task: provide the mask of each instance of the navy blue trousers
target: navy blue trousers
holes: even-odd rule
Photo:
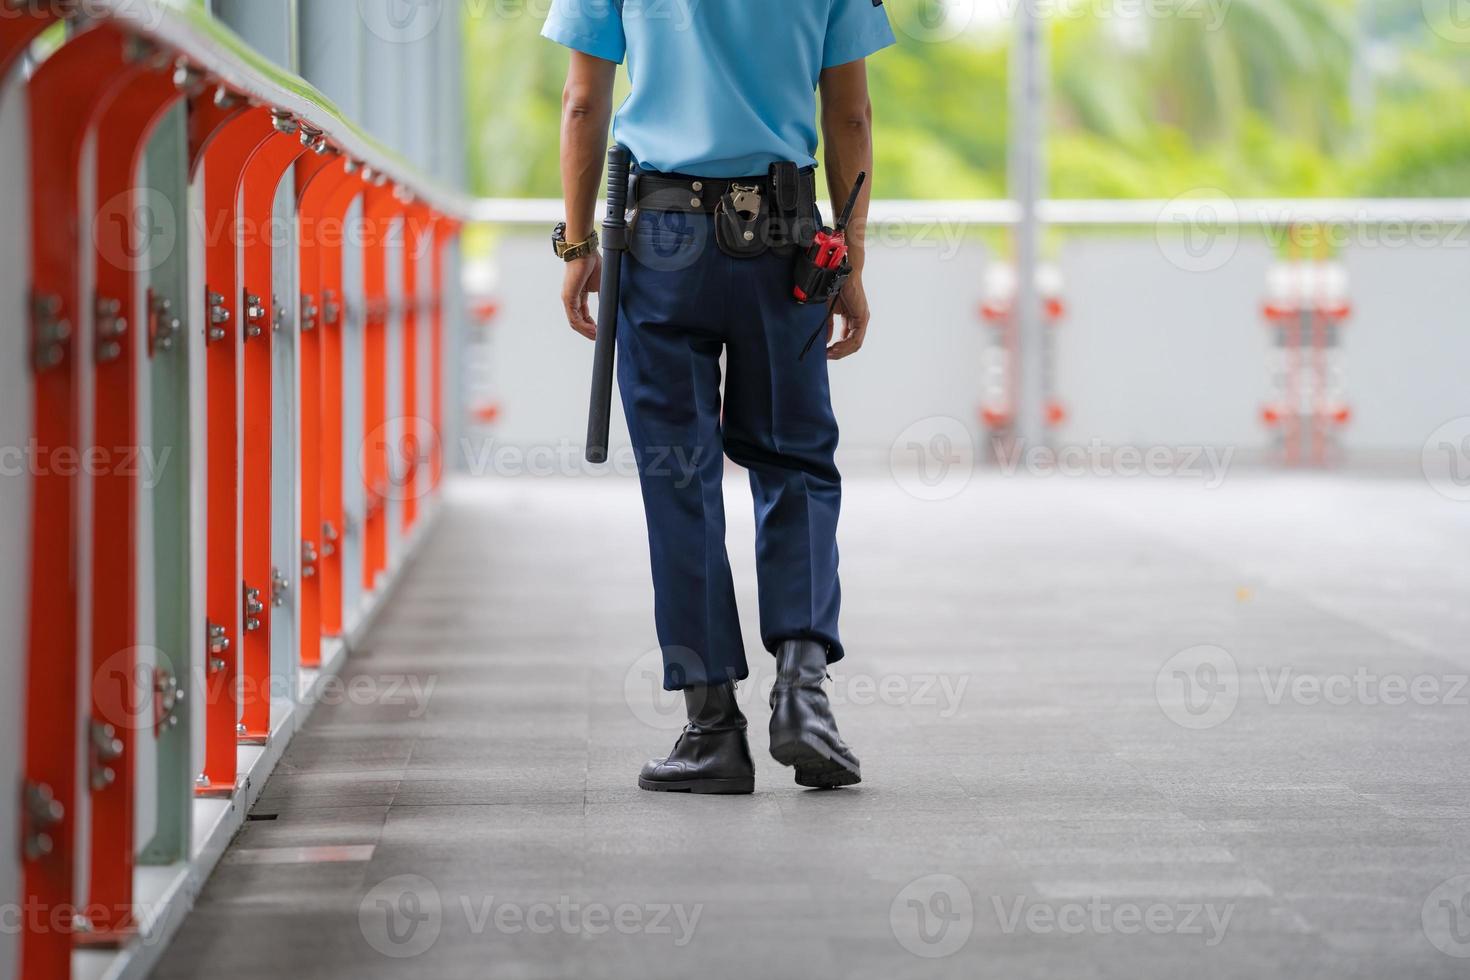
[[[791,259],[771,252],[750,260],[726,256],[715,244],[710,215],[644,211],[637,216],[621,271],[618,342],[618,381],[639,471],[649,535],[657,633],[664,657],[664,686],[668,690],[745,678],[749,674],[726,549],[722,479],[725,455],[748,471],[755,506],[760,635],[769,652],[785,639],[810,638],[827,645],[829,662],[840,659],[837,527],[842,489],[834,458],[838,437],[821,338],[806,357],[798,361],[800,349],[825,316],[825,307],[800,305],[792,299]],[[723,351],[726,371],[722,401],[720,357]]]

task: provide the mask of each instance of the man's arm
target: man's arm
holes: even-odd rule
[[[872,111],[868,92],[865,61],[861,59],[822,70],[820,75],[821,119],[825,166],[830,197],[834,208],[845,202],[860,171],[866,171],[869,176],[856,203],[846,234],[853,274],[845,286],[835,308],[844,319],[843,337],[828,348],[829,359],[839,359],[855,352],[862,347],[870,316],[862,276],[865,260],[864,234],[872,185],[873,150],[871,133]]]
[[[562,100],[560,164],[564,196],[567,241],[574,243],[585,241],[593,231],[597,196],[602,177],[612,108],[612,97],[616,65],[612,62],[573,50]],[[596,338],[596,324],[588,308],[588,293],[598,289],[601,264],[600,253],[594,253],[567,263],[562,292],[562,299],[570,327],[589,338]]]

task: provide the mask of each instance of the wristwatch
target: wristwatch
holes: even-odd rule
[[[566,222],[559,222],[555,227],[552,234],[552,243],[557,256],[568,262],[578,259],[591,254],[598,248],[599,240],[596,231],[592,231],[589,238],[579,243],[568,243],[566,239]]]

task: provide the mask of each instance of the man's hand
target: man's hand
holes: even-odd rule
[[[562,292],[562,299],[569,325],[575,331],[589,339],[595,339],[597,331],[595,318],[591,317],[587,294],[599,291],[601,274],[601,252],[595,251],[589,255],[566,263],[566,267]]]
[[[857,352],[863,344],[870,317],[870,311],[862,280],[859,274],[854,273],[846,282],[834,308],[834,313],[842,317],[844,328],[842,337],[826,349],[829,360],[838,360]],[[828,322],[828,337],[832,337],[835,326],[833,321]]]

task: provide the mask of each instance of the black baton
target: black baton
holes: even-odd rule
[[[603,251],[597,329],[595,343],[586,451],[586,460],[597,465],[606,462],[608,454],[609,430],[614,367],[621,261],[627,247],[625,218],[629,163],[629,152],[619,144],[609,148],[607,158],[607,209],[602,228],[601,242]]]

